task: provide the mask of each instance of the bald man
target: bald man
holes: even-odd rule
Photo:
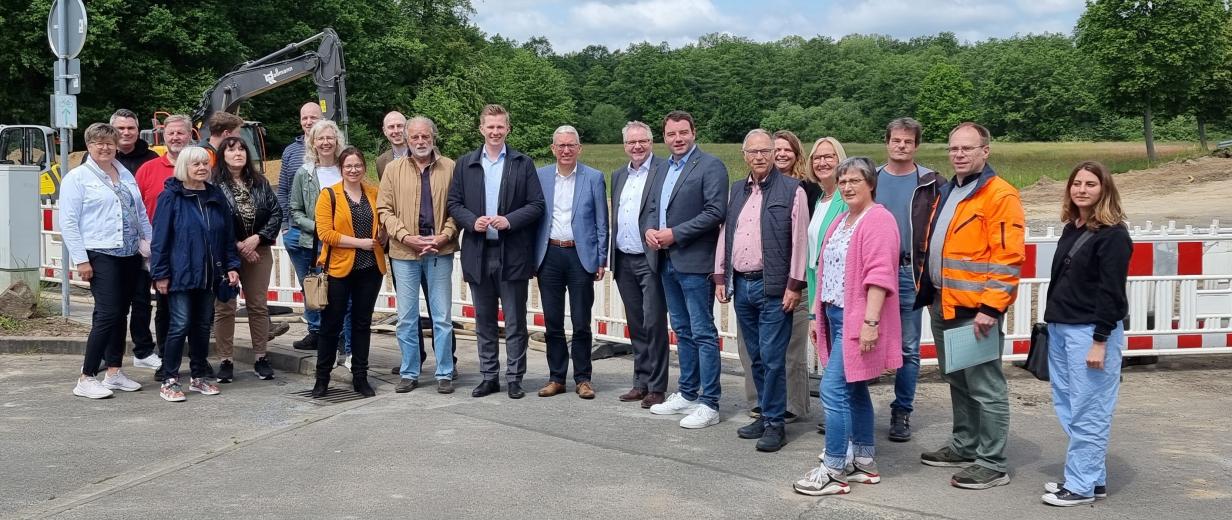
[[[407,120],[405,116],[397,111],[392,111],[385,115],[382,126],[383,132],[391,148],[376,158],[376,171],[379,178],[383,178],[385,169],[393,160],[408,156],[409,148],[406,138],[406,128]]]

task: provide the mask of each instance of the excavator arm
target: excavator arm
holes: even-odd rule
[[[349,119],[346,104],[345,69],[341,40],[333,29],[327,27],[323,32],[297,43],[290,44],[282,49],[262,58],[244,63],[222,77],[204,94],[193,119],[201,124],[200,132],[202,139],[208,138],[208,118],[215,112],[222,111],[236,113],[241,103],[246,100],[293,81],[311,75],[318,89],[319,101],[325,118],[337,121],[345,129]],[[313,43],[320,41],[316,50],[308,50],[296,55]]]

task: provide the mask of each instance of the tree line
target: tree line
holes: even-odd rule
[[[323,0],[314,2],[205,0],[188,3],[135,0],[96,0],[89,2],[89,38],[82,54],[83,92],[79,100],[81,122],[103,120],[118,106],[144,113],[192,110],[206,87],[235,66],[333,26],[345,43],[351,141],[370,151],[379,148],[381,115],[392,109],[432,116],[440,126],[442,151],[453,156],[480,143],[475,116],[485,102],[503,103],[513,114],[511,145],[545,158],[552,128],[565,123],[576,125],[587,143],[619,143],[622,124],[634,118],[656,124],[670,109],[688,109],[698,118],[700,138],[710,142],[738,142],[749,128],[792,129],[807,141],[827,134],[852,143],[878,141],[888,120],[910,114],[925,124],[927,140],[937,142],[957,121],[980,120],[1002,141],[1101,140],[1192,140],[1232,130],[1232,18],[1225,0],[1102,0],[1089,3],[1073,34],[1041,34],[961,43],[952,32],[901,40],[886,36],[853,34],[841,38],[793,36],[769,43],[713,33],[681,48],[643,42],[617,50],[594,44],[576,52],[559,53],[541,36],[522,42],[484,34],[470,21],[474,14],[469,0]],[[46,123],[52,59],[43,33],[51,0],[0,0],[0,30],[10,37],[0,40],[0,68],[11,78],[0,94],[0,122]],[[267,123],[273,144],[285,143],[298,134],[296,108],[316,93],[308,80],[246,102],[242,116]]]

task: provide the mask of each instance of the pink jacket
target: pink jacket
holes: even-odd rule
[[[894,216],[880,204],[875,204],[857,225],[848,248],[844,277],[843,348],[844,371],[848,382],[856,382],[874,379],[889,369],[896,369],[902,366],[902,345],[898,289],[898,267],[900,255],[900,239]],[[887,293],[880,315],[879,335],[877,343],[870,352],[860,352],[859,335],[866,311],[868,286],[877,286],[886,289]],[[812,304],[818,341],[817,349],[820,364],[827,365],[830,349],[830,339],[821,301],[821,288],[825,274],[819,258],[813,259],[817,266],[817,296]],[[849,213],[845,212],[835,218],[825,235],[825,243]]]

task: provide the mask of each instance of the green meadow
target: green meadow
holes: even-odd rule
[[[1019,187],[1029,186],[1043,177],[1063,180],[1078,162],[1090,159],[1101,161],[1117,173],[1149,167],[1144,146],[1141,142],[1042,142],[1004,143],[994,142],[991,146],[989,162],[1000,175]],[[583,146],[581,161],[606,173],[609,173],[628,162],[621,145],[605,145],[591,144]],[[742,176],[747,172],[738,143],[702,143],[699,147],[724,161],[733,180]],[[952,175],[944,144],[924,144],[917,154],[917,161],[948,176]],[[1195,155],[1199,152],[1193,143],[1182,142],[1157,142],[1157,151],[1162,162]],[[885,146],[880,143],[853,143],[843,145],[848,156],[869,156],[880,165],[886,158]],[[666,146],[657,143],[654,153],[662,157],[668,154]],[[538,161],[541,166],[553,161]],[[811,144],[803,152],[808,155]]]

